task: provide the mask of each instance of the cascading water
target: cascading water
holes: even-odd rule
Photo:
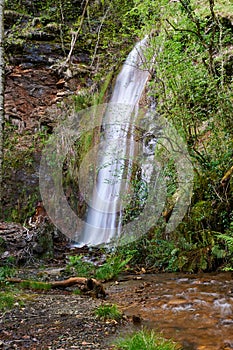
[[[96,182],[94,186],[92,197],[87,205],[89,205],[86,224],[82,233],[78,240],[78,245],[98,245],[104,243],[108,243],[120,236],[122,225],[122,209],[127,198],[126,194],[129,190],[132,176],[132,167],[134,155],[137,151],[134,140],[134,121],[137,116],[139,101],[150,73],[145,68],[145,60],[143,52],[149,39],[146,37],[136,45],[127,58],[120,73],[117,78],[113,93],[107,107],[103,120],[102,127],[104,131],[98,153]]]

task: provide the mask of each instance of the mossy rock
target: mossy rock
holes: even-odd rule
[[[54,249],[53,240],[53,236],[54,228],[52,225],[48,224],[41,224],[37,229],[38,233],[37,234],[37,239],[33,246],[33,253],[34,253],[40,257],[45,258],[52,258],[53,256]]]

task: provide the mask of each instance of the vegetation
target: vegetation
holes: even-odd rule
[[[127,269],[127,265],[131,259],[133,257],[129,255],[125,258],[120,254],[112,254],[107,258],[105,263],[100,267],[97,269],[95,275],[97,279],[104,280],[111,280],[117,278],[119,274],[126,270]]]
[[[113,79],[124,59],[138,37],[149,34],[150,40],[147,56],[148,66],[151,72],[151,77],[148,88],[148,100],[156,102],[157,113],[171,123],[186,142],[194,171],[194,184],[192,202],[186,215],[174,232],[166,233],[166,224],[174,208],[175,197],[179,185],[174,162],[161,145],[161,163],[167,183],[167,198],[164,210],[156,226],[138,241],[118,250],[99,268],[91,263],[83,262],[82,257],[70,257],[67,269],[81,276],[95,276],[100,279],[113,279],[126,268],[127,264],[140,265],[160,271],[209,271],[221,268],[227,270],[233,269],[232,251],[233,217],[232,167],[233,149],[233,65],[231,53],[232,36],[233,32],[231,8],[228,1],[200,0],[180,0],[176,1],[156,0],[73,1],[49,0],[32,2],[10,0],[6,2],[6,24],[9,29],[5,42],[6,55],[21,53],[25,41],[29,42],[36,32],[55,35],[54,41],[62,51],[61,60],[53,68],[57,75],[67,78],[69,73],[71,77],[78,76],[81,90],[68,100],[66,104],[77,111],[108,100]],[[26,166],[28,174],[34,172],[36,167],[34,154],[40,149],[49,134],[45,133],[35,136],[31,145],[18,150],[17,145],[19,136],[13,126],[6,124],[4,162],[6,183],[12,178],[9,169],[14,169],[15,173]],[[66,193],[72,192],[69,198],[70,205],[83,217],[86,209],[85,203],[79,208],[79,197],[77,178],[79,164],[100,134],[100,130],[94,130],[83,134],[70,151],[64,165],[64,187]],[[33,213],[33,204],[39,193],[19,186],[18,201],[13,198],[14,207],[7,208],[4,215],[8,220],[23,221]],[[128,221],[138,216],[140,209],[140,198],[136,198],[123,218]],[[78,57],[82,52],[89,59],[77,65],[71,59]],[[141,189],[136,181],[134,188],[136,194]],[[15,12],[9,22],[9,13],[13,7]]]
[[[117,306],[115,304],[111,305],[109,305],[105,304],[107,305],[102,305],[96,308],[95,313],[96,316],[101,319],[106,320],[113,320],[118,321],[122,318],[122,314],[119,310]]]
[[[117,344],[118,348],[124,350],[177,350],[182,348],[177,344],[170,340],[165,340],[162,336],[157,334],[153,331],[142,330],[140,331],[135,333],[125,338],[118,341]]]
[[[36,281],[24,281],[20,283],[20,287],[26,289],[40,290],[49,290],[51,289],[51,285],[49,283],[45,283]]]
[[[141,239],[137,244],[137,251],[132,262],[145,263],[160,270],[171,271],[210,271],[226,264],[227,268],[232,264],[231,255],[232,210],[233,204],[232,181],[229,170],[232,166],[233,147],[232,120],[233,111],[232,106],[233,99],[232,88],[233,77],[232,62],[228,54],[233,29],[229,19],[230,15],[228,5],[218,4],[211,0],[201,2],[180,0],[176,2],[161,1],[143,2],[135,0],[135,5],[130,12],[136,13],[143,19],[145,32],[153,31],[154,35],[151,40],[151,46],[148,51],[148,62],[155,53],[149,90],[150,97],[156,102],[157,112],[167,120],[171,121],[173,125],[186,142],[194,170],[194,190],[191,206],[186,216],[174,232],[167,235],[165,230],[166,226],[162,218],[148,236]],[[164,212],[164,217],[167,221],[167,213],[172,213],[174,205],[174,194],[179,185],[165,149],[160,155],[163,162],[164,170],[167,180],[167,192],[168,196]]]
[[[4,266],[0,267],[0,311],[4,311],[12,308],[16,305],[20,305],[20,306],[24,305],[24,303],[23,298],[19,294],[17,289],[13,288],[8,284],[7,279],[7,278],[12,277],[16,274],[16,269],[12,267],[8,266]]]
[[[122,254],[110,254],[106,259],[106,260],[101,266],[97,266],[90,262],[85,261],[83,255],[75,256],[69,256],[69,261],[66,267],[66,271],[70,273],[74,273],[80,277],[94,277],[100,280],[105,280],[103,281],[111,280],[117,278],[119,274],[123,272],[127,269],[127,265],[133,256],[128,256],[125,258],[123,258]]]
[[[0,282],[4,282],[8,277],[12,277],[14,276],[16,272],[15,268],[14,268],[7,266],[3,266],[1,267],[0,268]]]
[[[0,292],[0,310],[3,311],[7,309],[9,309],[13,307],[15,302],[15,298],[13,294],[11,293],[6,293]]]
[[[82,277],[91,277],[94,275],[95,267],[93,263],[84,261],[82,256],[80,255],[78,256],[69,256],[69,260],[66,267],[66,271],[69,273],[75,273],[77,276]]]

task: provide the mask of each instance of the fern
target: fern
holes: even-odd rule
[[[211,250],[213,255],[218,259],[221,259],[226,257],[226,250],[221,248],[218,244],[215,244],[212,248]]]
[[[230,253],[233,253],[233,237],[226,234],[221,234],[217,235],[217,237],[218,238],[225,241],[225,242]]]

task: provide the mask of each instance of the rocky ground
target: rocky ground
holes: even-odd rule
[[[79,289],[75,287],[69,287],[65,289],[45,290],[21,289],[15,284],[11,290],[17,300],[11,310],[4,311],[0,317],[0,349],[89,349],[114,349],[114,341],[121,330],[130,327],[131,323],[126,317],[118,322],[111,320],[101,320],[93,313],[97,307],[103,304],[112,304],[111,297],[111,288],[114,288],[115,282],[103,286],[107,294],[104,299],[94,297],[93,294],[75,294]],[[41,228],[35,228],[27,229],[20,225],[1,222],[0,227],[2,239],[0,257],[0,266],[4,269],[13,259],[19,266],[16,276],[22,279],[47,282],[63,280],[71,276],[65,270],[68,256],[80,253],[84,254],[89,248],[77,249],[71,249],[69,243],[61,239],[54,243],[52,249],[53,257],[40,258],[49,251],[43,251],[43,246],[38,238],[41,233]],[[9,286],[2,284],[0,291],[7,291]]]
[[[95,308],[100,305],[102,301],[85,296],[73,295],[68,292],[58,292],[54,293],[48,292],[39,294],[26,291],[29,301],[25,301],[24,307],[17,306],[12,310],[4,313],[0,319],[0,348],[5,349],[42,349],[65,349],[97,349],[101,350],[114,348],[112,344],[120,325],[113,321],[100,321],[94,314]]]

